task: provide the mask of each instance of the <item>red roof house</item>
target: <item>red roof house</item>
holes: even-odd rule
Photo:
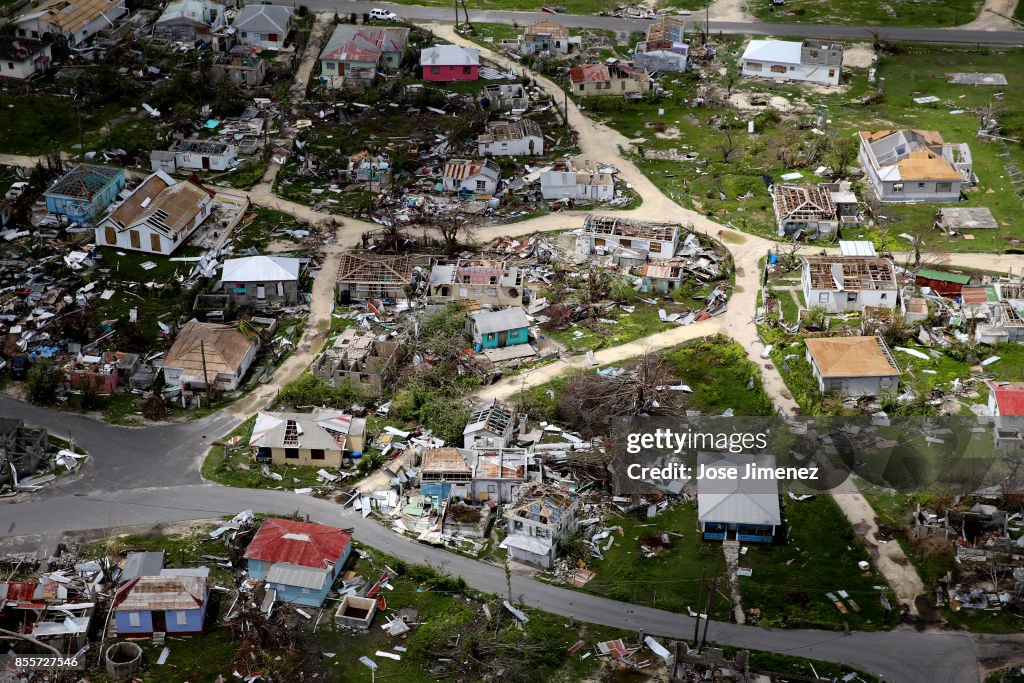
[[[300,604],[320,607],[351,552],[351,534],[336,527],[269,517],[260,528],[245,552],[250,576],[267,582],[269,588],[276,590],[279,599]]]

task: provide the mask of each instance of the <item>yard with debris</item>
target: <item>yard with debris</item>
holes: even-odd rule
[[[842,229],[843,239],[872,239],[880,249],[906,250],[910,245],[903,233],[918,239],[929,251],[992,251],[1013,253],[1024,244],[1019,226],[1024,215],[1024,204],[1009,176],[1024,163],[1024,103],[1008,94],[1023,86],[1024,52],[1012,50],[970,50],[914,45],[881,52],[880,62],[872,67],[844,67],[849,82],[828,88],[811,84],[777,83],[740,77],[737,64],[746,41],[728,36],[715,40],[716,60],[707,65],[697,64],[690,73],[662,76],[660,83],[667,93],[638,103],[588,97],[584,104],[591,116],[608,123],[632,141],[637,165],[657,186],[677,202],[737,228],[767,237],[775,237],[775,216],[763,176],[780,177],[793,172],[798,182],[824,182],[838,177],[829,170],[857,162],[857,131],[909,128],[938,131],[946,142],[969,142],[979,185],[966,189],[966,199],[958,205],[990,208],[1000,227],[994,230],[976,230],[964,236],[950,236],[931,227],[936,211],[947,203],[879,204],[866,182],[853,183],[859,199],[873,213],[874,224]],[[1007,86],[949,84],[945,75],[958,72],[1005,73]],[[995,134],[1008,140],[978,138],[979,115],[999,122]],[[755,134],[748,134],[747,126],[752,120]],[[869,74],[877,69],[876,80],[870,83]],[[922,104],[913,99],[937,98]],[[846,51],[862,48],[850,43]]]

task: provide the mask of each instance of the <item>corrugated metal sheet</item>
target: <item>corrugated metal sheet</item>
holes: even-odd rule
[[[320,590],[323,586],[328,577],[328,570],[283,563],[278,563],[273,565],[267,575],[267,583]]]
[[[274,563],[286,563],[308,567],[323,568],[329,563],[334,564],[338,562],[351,540],[351,534],[335,527],[275,518],[270,518],[265,521],[248,547],[245,555],[246,559],[252,559]]]

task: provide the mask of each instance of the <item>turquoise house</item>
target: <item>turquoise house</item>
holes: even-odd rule
[[[248,546],[245,555],[249,575],[253,578],[265,581],[267,589],[275,591],[277,600],[287,603],[315,607],[322,606],[352,551],[351,533],[329,526],[268,517]]]
[[[497,311],[476,311],[467,318],[466,328],[478,350],[500,348],[529,343],[529,321],[522,308],[514,307]]]
[[[125,170],[91,164],[79,164],[55,182],[45,193],[46,207],[49,212],[66,217],[70,223],[87,223],[99,218],[125,186],[126,178]]]

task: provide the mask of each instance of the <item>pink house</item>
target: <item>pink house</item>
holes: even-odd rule
[[[422,79],[430,81],[436,81],[477,80],[479,76],[479,50],[453,45],[441,45],[421,50],[421,56],[420,65],[422,69]]]

